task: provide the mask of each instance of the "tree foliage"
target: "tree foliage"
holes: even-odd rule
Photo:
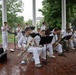
[[[67,14],[66,12],[67,18],[67,22],[71,22],[72,20],[76,19],[76,0],[66,0],[67,6],[66,10],[67,8]]]
[[[31,26],[32,24],[32,20],[30,18],[27,22],[26,20],[26,23],[29,23],[27,24]]]
[[[7,21],[9,25],[13,27],[13,25],[17,25],[18,23],[22,25],[23,27],[24,21],[24,17],[23,16],[19,16],[16,14],[21,13],[22,13],[24,4],[23,4],[22,0],[6,0],[6,2],[7,8],[6,6],[7,10]],[[2,6],[0,4],[0,28],[2,25],[2,10],[1,12]]]
[[[41,12],[43,13],[44,17],[45,20],[50,27],[57,27],[61,26],[61,3],[60,5],[61,1],[62,0],[43,0],[42,5],[43,5],[43,9],[42,7]]]
[[[6,0],[7,2],[7,7],[8,13],[13,13],[22,12],[23,10],[23,5],[24,7],[22,0]]]
[[[43,14],[44,18],[50,27],[61,27],[61,10],[62,10],[61,6],[62,8],[61,3],[62,0],[43,0],[42,4],[43,6],[43,8],[38,11],[41,11]],[[67,6],[66,11],[67,19],[67,23],[70,22],[72,22],[75,18],[76,20],[76,0],[66,0],[66,8]]]

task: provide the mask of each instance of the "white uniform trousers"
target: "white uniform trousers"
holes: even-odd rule
[[[62,53],[63,52],[62,47],[62,46],[63,45],[59,44],[54,48],[58,53]]]
[[[8,46],[8,34],[4,34],[6,35],[2,34],[2,39],[3,49],[5,49],[6,50]]]
[[[40,61],[39,56],[41,55],[42,49],[43,48],[37,47],[29,47],[27,51],[33,53],[33,58],[35,62],[35,64],[40,64]]]
[[[53,55],[53,49],[51,44],[47,44],[47,49],[49,50],[50,56]],[[42,57],[46,57],[46,46],[45,44],[43,48],[42,46]]]
[[[76,38],[74,38],[73,43],[74,41],[74,45],[76,48]]]
[[[22,33],[18,33],[20,34],[17,34],[18,46],[19,48],[19,41],[21,36],[23,36]]]
[[[66,39],[66,44],[69,48],[73,48],[74,46],[73,40],[70,40],[68,44],[68,41]]]
[[[71,48],[75,47],[74,46],[73,40],[70,40],[69,47]]]

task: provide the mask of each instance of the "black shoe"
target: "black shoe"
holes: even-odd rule
[[[59,53],[58,56],[62,56],[63,54],[64,53]]]
[[[62,56],[66,57],[67,56],[62,53],[59,53],[58,56]]]

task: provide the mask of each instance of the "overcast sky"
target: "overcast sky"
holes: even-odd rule
[[[23,13],[19,13],[18,15],[24,16],[24,20],[27,21],[27,20],[32,19],[33,14],[32,16],[33,12],[32,14],[32,0],[22,0],[24,4],[24,8],[22,9],[24,9]],[[42,17],[42,13],[37,10],[42,8],[42,1],[44,0],[36,0],[36,17]],[[0,2],[1,4],[1,0]]]
[[[24,4],[24,10],[22,14],[19,14],[25,17],[24,18],[25,21],[29,19],[32,19],[32,0],[22,0]],[[42,13],[37,11],[39,10],[38,9],[42,8],[42,1],[44,0],[36,0],[36,17],[42,17]]]

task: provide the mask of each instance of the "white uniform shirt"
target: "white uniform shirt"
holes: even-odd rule
[[[76,32],[74,32],[73,36],[76,40]]]
[[[76,38],[76,33],[74,33],[74,37]]]
[[[66,33],[64,33],[62,37],[64,37],[68,35],[72,35],[72,32],[68,33],[67,31]]]
[[[27,43],[29,43],[33,38],[30,36],[27,37],[25,36],[26,35],[22,36],[21,37],[18,44],[20,48],[21,47],[25,45],[26,47]],[[34,45],[34,42],[30,43],[33,45]]]
[[[28,27],[31,27],[29,25],[24,27],[26,28],[25,29]]]
[[[21,30],[18,26],[16,29],[18,39],[19,38],[22,36],[22,28]]]
[[[53,44],[58,40],[58,36],[53,34],[51,34],[49,35],[54,37],[53,38],[51,44]]]
[[[42,25],[41,28],[41,30],[46,30],[46,26],[44,25]]]
[[[2,31],[2,34],[3,36],[8,35],[8,30],[9,30],[7,26],[3,26],[1,27]],[[3,29],[6,28],[5,30]]]

